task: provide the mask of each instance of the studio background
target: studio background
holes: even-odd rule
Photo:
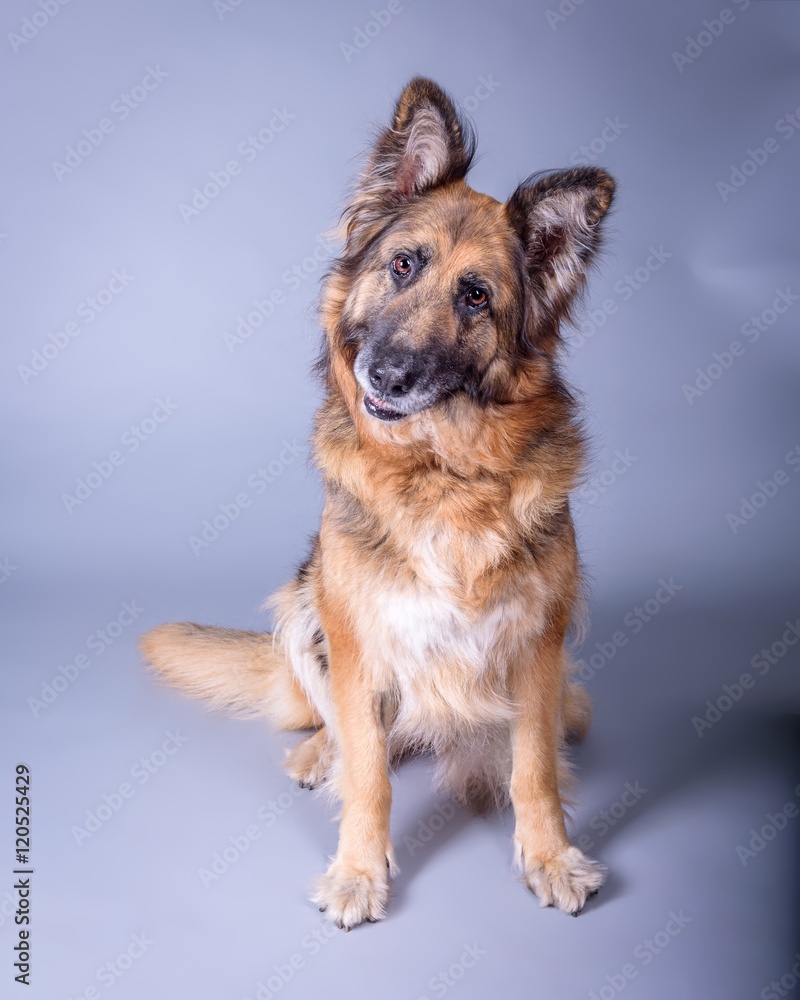
[[[797,986],[800,765],[798,758],[798,508],[800,469],[797,234],[800,151],[800,5],[779,0],[645,4],[634,0],[323,3],[11,0],[2,11],[3,190],[0,199],[0,272],[3,284],[3,492],[0,825],[0,969],[3,996],[87,999],[187,996],[223,1000],[276,996],[569,998],[764,997],[792,995]],[[400,88],[416,72],[434,77],[471,113],[481,140],[471,185],[502,200],[532,170],[598,162],[620,183],[605,251],[564,354],[565,371],[582,398],[593,449],[586,484],[574,503],[591,595],[592,629],[579,655],[596,710],[593,732],[576,757],[580,784],[574,836],[611,869],[610,881],[577,921],[538,906],[512,873],[511,816],[476,820],[435,800],[425,760],[403,767],[394,781],[393,837],[401,869],[387,921],[349,934],[331,933],[304,891],[336,846],[332,809],[306,793],[299,796],[280,767],[282,748],[294,741],[257,723],[224,719],[156,685],[138,661],[136,635],[158,622],[182,619],[266,629],[259,605],[304,559],[322,499],[305,445],[320,391],[309,372],[320,341],[314,309],[339,210],[373,126],[385,122]],[[32,770],[31,988],[14,983],[14,766],[23,760]]]

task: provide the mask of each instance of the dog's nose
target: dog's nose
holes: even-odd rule
[[[408,393],[417,380],[417,375],[413,372],[410,364],[396,363],[385,360],[371,364],[369,368],[369,379],[372,386],[386,397],[398,398]]]

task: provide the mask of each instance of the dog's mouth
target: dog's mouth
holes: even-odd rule
[[[392,407],[387,403],[380,399],[364,394],[364,407],[368,413],[372,416],[385,421],[395,421],[403,418],[406,414]]]

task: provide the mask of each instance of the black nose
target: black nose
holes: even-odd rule
[[[410,362],[396,362],[384,359],[371,364],[368,371],[370,383],[386,397],[398,398],[409,392],[417,380],[417,375],[412,369]]]

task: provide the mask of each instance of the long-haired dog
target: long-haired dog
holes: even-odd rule
[[[520,185],[505,204],[470,189],[465,180],[474,152],[473,134],[446,94],[434,82],[417,77],[402,91],[390,126],[379,135],[344,215],[343,250],[326,277],[321,302],[325,397],[317,413],[313,443],[325,490],[324,514],[311,554],[294,579],[273,597],[278,627],[269,635],[181,623],[159,626],[142,638],[143,654],[167,681],[218,706],[266,717],[283,730],[314,729],[288,755],[287,772],[305,787],[327,786],[342,802],[338,849],[327,872],[317,880],[313,898],[332,921],[345,928],[384,917],[395,862],[390,837],[390,767],[405,751],[431,751],[436,760],[438,785],[473,810],[513,804],[515,855],[528,887],[546,904],[576,915],[604,880],[604,868],[571,844],[564,824],[565,742],[587,734],[592,708],[585,690],[572,680],[563,642],[580,592],[579,569],[569,498],[581,471],[582,443],[573,400],[558,371],[560,331],[601,242],[601,223],[613,199],[614,180],[600,168],[581,168],[537,175]]]

